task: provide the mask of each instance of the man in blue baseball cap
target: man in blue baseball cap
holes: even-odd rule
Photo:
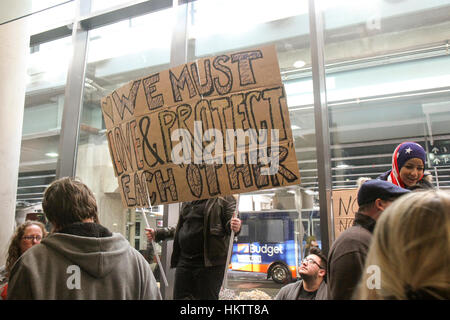
[[[376,222],[382,212],[397,198],[410,191],[393,184],[391,182],[380,180],[368,180],[362,184],[358,192],[357,200],[359,207],[358,211],[355,215],[353,226],[341,233],[331,247],[328,258],[328,289],[331,300],[350,300],[362,274],[372,235]]]

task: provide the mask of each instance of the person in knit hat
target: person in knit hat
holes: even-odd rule
[[[433,185],[426,179],[424,179],[424,174],[426,157],[426,153],[422,146],[414,142],[403,142],[395,148],[392,158],[392,168],[388,171],[378,177],[377,179],[388,181],[396,185],[410,190],[419,189],[432,189]]]

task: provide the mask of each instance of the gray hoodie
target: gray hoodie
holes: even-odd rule
[[[161,296],[155,279],[148,263],[140,253],[129,245],[128,241],[121,235],[116,233],[106,237],[90,237],[61,233],[53,233],[39,244],[32,247],[21,256],[12,269],[8,289],[8,299],[101,299],[129,299],[133,300],[144,299],[155,299],[160,300]]]
[[[289,284],[281,288],[277,295],[276,294],[275,300],[297,300],[298,297],[303,284],[303,280],[299,280],[294,283]],[[328,293],[327,286],[325,282],[326,281],[322,281],[317,291],[317,293],[314,299],[315,300],[327,300],[328,298]]]

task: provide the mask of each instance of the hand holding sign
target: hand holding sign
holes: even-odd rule
[[[236,233],[240,230],[241,226],[241,220],[238,218],[237,217],[233,217],[231,220],[230,225],[231,223],[231,230]]]
[[[155,230],[152,228],[145,228],[145,232],[147,237],[147,240],[150,242],[154,241],[155,237]]]

